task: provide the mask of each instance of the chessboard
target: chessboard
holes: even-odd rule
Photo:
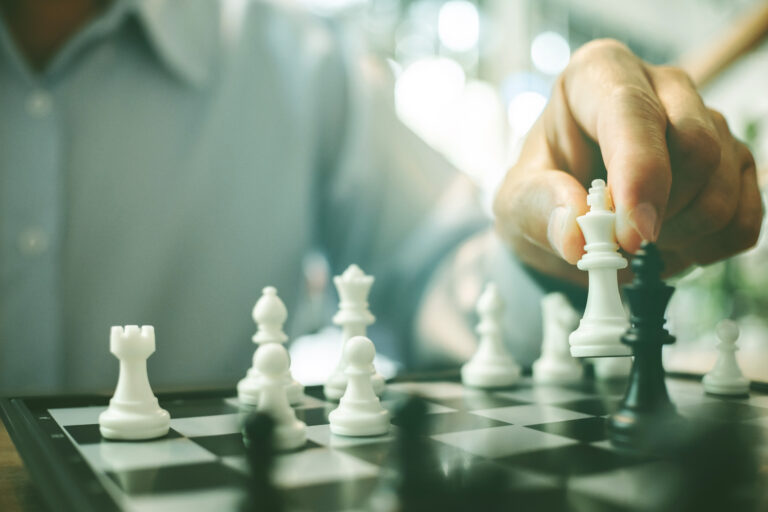
[[[484,471],[490,467],[503,474],[516,510],[586,510],[609,511],[658,510],[648,486],[659,480],[667,462],[654,456],[623,452],[612,447],[606,433],[606,418],[620,403],[626,382],[585,380],[568,386],[540,386],[525,377],[518,386],[490,392],[466,388],[457,380],[397,381],[389,384],[381,403],[395,411],[401,401],[414,394],[426,400],[428,415],[428,438],[440,473]],[[86,511],[127,510],[131,511],[246,510],[249,479],[241,423],[248,410],[240,406],[233,391],[159,395],[161,405],[172,415],[170,434],[152,441],[107,441],[100,436],[97,418],[107,405],[107,397],[5,398],[0,403],[3,420],[32,477],[52,509]],[[396,416],[389,436],[351,439],[330,434],[327,414],[337,405],[323,400],[321,387],[310,387],[295,412],[307,425],[307,447],[278,455],[272,476],[288,510],[386,510],[398,468],[391,458],[398,429]],[[750,432],[763,473],[768,466],[768,394],[764,390],[742,399],[719,398],[705,394],[697,379],[668,378],[668,390],[680,413],[694,422],[732,421]]]

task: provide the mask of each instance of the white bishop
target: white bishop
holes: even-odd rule
[[[258,328],[252,340],[260,347],[270,344],[284,344],[288,338],[282,329],[287,318],[287,310],[284,304],[277,294],[277,290],[270,286],[264,288],[261,296],[253,308],[252,316]],[[239,400],[243,403],[251,405],[257,405],[261,390],[261,375],[256,364],[256,360],[258,353],[258,348],[253,357],[253,364],[245,376],[237,385]],[[292,378],[289,367],[287,367],[282,377],[289,402],[293,404],[300,402],[303,395],[303,386]]]

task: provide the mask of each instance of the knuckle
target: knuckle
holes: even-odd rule
[[[680,68],[672,66],[657,66],[653,68],[655,74],[659,75],[662,79],[671,81],[685,87],[695,90],[696,88],[689,74]]]
[[[607,57],[613,57],[617,56],[626,57],[634,55],[626,45],[614,39],[608,38],[603,38],[590,41],[579,48],[573,55],[571,61],[576,65],[585,62],[589,62],[595,59],[601,59]]]
[[[660,101],[649,90],[634,84],[623,84],[614,88],[611,92],[610,97],[611,101],[605,103],[606,106],[612,108],[617,105],[622,106],[631,106],[634,112],[640,113],[649,119],[657,122],[666,124],[666,115]]]
[[[713,109],[709,109],[709,113],[716,128],[720,133],[728,133],[730,132],[727,121],[723,114],[718,111]]]
[[[696,120],[688,123],[681,123],[675,134],[675,140],[680,157],[685,161],[692,164],[704,174],[711,174],[720,166],[722,155],[722,149],[720,139],[715,129],[707,123]]]
[[[731,221],[737,206],[730,196],[724,193],[709,193],[702,198],[698,207],[697,224],[698,232],[709,233],[721,230]]]

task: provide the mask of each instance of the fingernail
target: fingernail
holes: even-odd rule
[[[634,208],[630,213],[627,220],[645,241],[655,242],[658,236],[658,229],[657,225],[658,217],[657,211],[653,205],[649,203],[641,203]]]
[[[568,207],[558,206],[551,213],[548,223],[547,235],[550,246],[564,259],[565,259],[563,247],[566,225],[569,215]]]

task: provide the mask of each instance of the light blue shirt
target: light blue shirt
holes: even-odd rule
[[[377,277],[370,302],[387,343],[377,343],[378,350],[405,361],[411,356],[410,335],[423,291],[439,262],[465,239],[488,223],[468,201],[466,209],[445,195],[456,177],[451,167],[396,120],[390,94],[384,70],[351,47],[331,23],[264,2],[215,2],[210,0],[118,1],[75,36],[42,73],[31,73],[3,27],[0,64],[0,389],[4,393],[110,390],[116,381],[117,363],[107,348],[111,325],[154,324],[158,350],[149,360],[152,385],[157,388],[231,386],[244,374],[253,353],[251,309],[263,286],[275,285],[291,313],[298,309],[306,293],[301,261],[309,251],[322,251],[336,274],[353,262]]]

